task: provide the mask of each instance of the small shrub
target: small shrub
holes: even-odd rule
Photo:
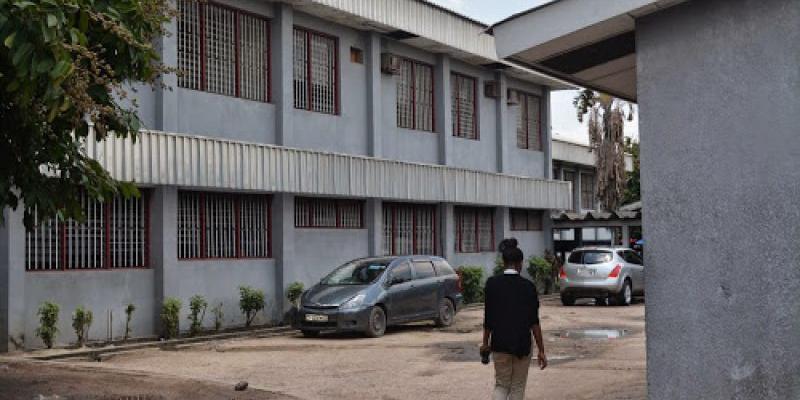
[[[72,326],[76,333],[78,346],[83,347],[88,338],[88,332],[93,320],[93,314],[91,310],[86,309],[82,306],[78,306],[72,316]]]
[[[300,282],[294,282],[288,286],[286,295],[288,300],[296,307],[300,306],[298,303],[302,294],[304,290],[304,285]]]
[[[461,278],[464,300],[465,303],[475,303],[483,301],[483,279],[484,271],[483,267],[477,266],[462,266],[457,269],[457,272]]]
[[[56,304],[45,300],[40,306],[37,312],[40,320],[40,326],[36,329],[35,333],[37,337],[41,338],[48,349],[53,348],[53,342],[58,332],[57,324],[59,315],[60,307]]]
[[[130,337],[131,331],[130,325],[132,318],[133,313],[136,309],[135,305],[131,303],[126,306],[125,311],[126,317],[125,330],[123,338],[124,342],[125,341]]]
[[[179,318],[180,310],[182,307],[182,302],[178,299],[174,297],[168,297],[164,299],[161,314],[161,318],[164,329],[165,336],[167,339],[176,338],[179,332]]]
[[[493,275],[495,276],[502,275],[505,269],[505,266],[503,261],[501,255],[496,256],[495,264],[493,270]]]
[[[245,315],[245,326],[248,328],[259,311],[265,308],[265,295],[263,291],[247,286],[239,286],[240,294],[240,309]]]
[[[223,303],[221,302],[210,310],[214,317],[214,327],[215,331],[219,331],[221,329],[224,319],[223,307]]]
[[[195,295],[190,298],[190,313],[188,318],[191,322],[190,329],[190,336],[194,336],[199,333],[202,329],[202,325],[204,318],[205,313],[208,303],[202,295]]]
[[[529,264],[527,268],[527,271],[531,278],[537,286],[541,290],[546,294],[549,294],[552,287],[553,266],[551,262],[542,257],[534,256],[529,259]]]

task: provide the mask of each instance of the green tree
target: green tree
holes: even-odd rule
[[[624,189],[623,203],[626,204],[642,200],[641,199],[640,184],[640,159],[639,142],[630,138],[625,138],[625,145],[626,153],[631,154],[633,163],[633,170],[627,173],[627,178],[625,190]]]
[[[93,124],[98,141],[108,135],[135,136],[140,127],[135,101],[127,101],[126,85],[132,82],[157,83],[160,75],[171,70],[164,67],[152,43],[165,33],[163,25],[173,15],[167,0],[0,0],[0,136],[0,208],[7,206],[15,209],[24,201],[26,225],[31,226],[33,209],[40,217],[83,218],[77,194],[83,190],[95,199],[107,199],[119,192],[126,196],[138,194],[133,184],[115,181],[97,162],[83,154],[81,144]]]
[[[624,149],[624,120],[632,120],[634,111],[632,104],[605,94],[597,93],[588,89],[584,89],[576,96],[573,103],[576,108],[578,120],[583,123],[584,116],[588,115],[587,124],[591,147],[596,153],[597,184],[595,188],[596,194],[605,209],[610,210],[615,210],[622,204],[627,177],[625,169]]]

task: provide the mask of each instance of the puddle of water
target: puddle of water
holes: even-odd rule
[[[557,333],[556,336],[563,338],[583,340],[607,340],[618,339],[627,336],[630,332],[624,329],[577,329],[575,330],[567,330]]]

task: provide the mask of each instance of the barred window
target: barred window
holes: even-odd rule
[[[542,220],[543,212],[539,210],[511,209],[510,212],[510,223],[512,231],[542,231]]]
[[[194,0],[179,0],[177,4],[178,46],[178,66],[181,71],[177,81],[180,87],[265,102],[269,100],[269,22],[264,18],[226,6],[208,2],[201,2]]]
[[[523,93],[519,93],[519,111],[517,121],[517,148],[542,151],[541,120],[541,101],[540,97]]]
[[[270,243],[270,228],[271,224],[269,196],[195,192],[179,192],[178,213],[177,212],[178,259],[232,258],[269,258],[271,254]]]
[[[302,228],[363,228],[363,202],[355,200],[346,200],[296,197],[295,200],[295,227]]]
[[[474,78],[454,73],[450,75],[451,77],[453,132],[454,136],[470,139],[479,139],[477,123],[477,80]]]
[[[436,207],[432,205],[397,204],[385,203],[383,207],[384,231],[383,249],[385,255],[436,254]]]
[[[338,114],[338,44],[336,38],[304,29],[295,27],[293,44],[294,50],[294,104],[295,108],[330,114]]]
[[[494,251],[494,209],[488,208],[476,208],[458,207],[454,209],[455,219],[456,252],[466,253],[485,252],[490,252]]]
[[[397,127],[429,131],[434,131],[433,70],[432,66],[416,61],[408,59],[402,59],[400,73],[397,83]]]
[[[594,209],[594,174],[581,173],[581,209]]]
[[[86,221],[67,220],[62,222],[55,218],[40,220],[34,214],[34,227],[26,231],[26,269],[30,271],[47,270],[82,270],[124,268],[140,268],[149,266],[149,224],[149,211],[146,191],[139,198],[126,198],[118,197],[106,202],[95,201],[85,194],[81,194],[79,199]]]

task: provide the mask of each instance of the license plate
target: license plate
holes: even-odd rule
[[[326,315],[307,314],[305,315],[305,319],[306,321],[317,322],[327,322],[328,320],[328,316]]]
[[[587,277],[591,277],[595,275],[595,271],[594,269],[584,268],[580,268],[576,270],[579,276]]]

